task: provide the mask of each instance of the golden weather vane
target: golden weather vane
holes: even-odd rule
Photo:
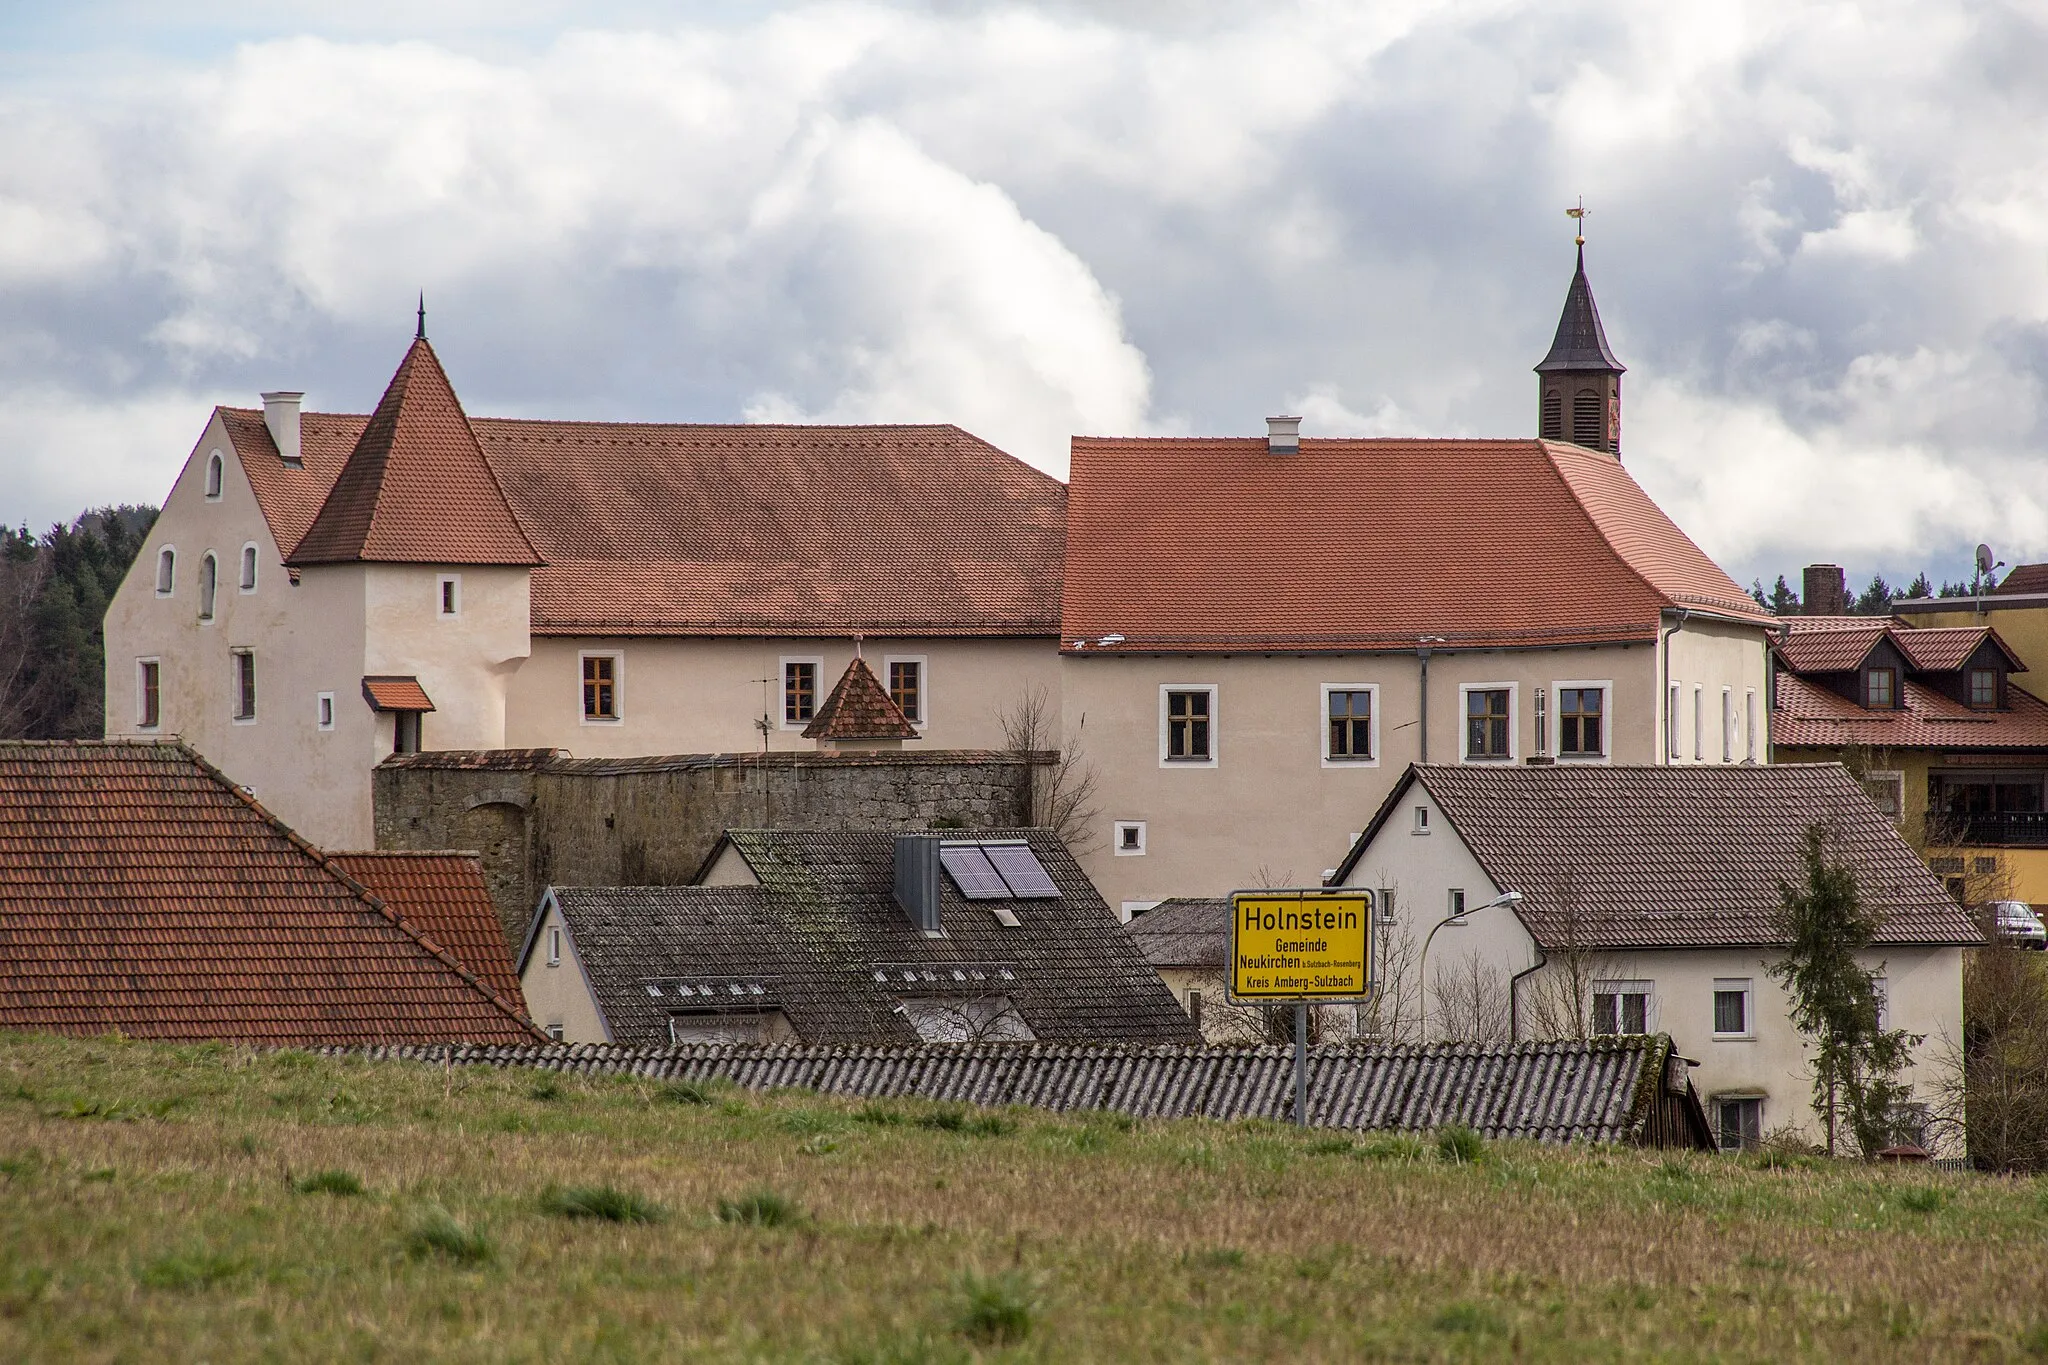
[[[1583,219],[1590,214],[1591,210],[1585,207],[1581,196],[1576,205],[1565,210],[1565,214],[1575,221],[1578,230],[1575,236],[1575,245],[1582,246],[1586,243],[1583,234]]]

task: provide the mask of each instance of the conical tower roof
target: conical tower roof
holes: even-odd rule
[[[811,723],[802,733],[805,738],[829,740],[919,739],[915,725],[909,721],[862,658],[856,655],[830,694],[817,709]]]
[[[1533,368],[1539,373],[1561,371],[1591,371],[1620,375],[1626,371],[1609,348],[1584,266],[1584,249],[1582,243],[1578,248],[1577,268],[1571,282],[1552,346],[1543,361]]]
[[[355,562],[536,566],[543,563],[517,521],[428,340],[422,335],[415,339],[310,527],[289,558],[290,565]]]

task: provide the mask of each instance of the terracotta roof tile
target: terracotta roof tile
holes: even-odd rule
[[[921,735],[885,690],[863,658],[856,655],[802,733],[805,738],[831,740],[890,739],[917,739]]]
[[[1395,788],[1338,874],[1347,877],[1415,780],[1422,784],[1496,887],[1524,894],[1516,913],[1546,950],[1574,937],[1588,947],[1615,949],[1679,946],[1764,946],[1779,941],[1773,926],[1781,882],[1796,878],[1803,832],[1819,818],[1836,821],[1840,851],[1857,873],[1862,895],[1885,916],[1878,944],[1975,945],[1983,941],[1971,922],[1844,767],[1831,763],[1754,766],[1559,766],[1511,769],[1458,764],[1415,768]]]
[[[307,532],[286,558],[294,566],[350,561],[533,566],[542,562],[525,535],[429,343],[423,337],[413,343]]]
[[[381,712],[394,711],[432,712],[436,709],[430,698],[416,677],[403,675],[366,676],[362,680],[363,695],[373,710]]]
[[[1962,668],[1988,638],[2005,655],[2008,671],[2026,671],[2024,664],[1991,626],[1912,629],[1900,627],[1893,630],[1892,638],[1918,670],[1932,672],[1953,671]]]
[[[412,1041],[527,1042],[539,1033],[451,956],[373,900],[216,770],[181,745],[127,742],[0,743],[0,1027],[89,1035],[116,1031],[136,1037],[221,1040],[280,1046]]]
[[[1777,747],[1837,749],[1849,744],[1875,748],[2004,749],[2048,749],[2048,705],[2013,685],[2006,689],[2008,710],[1974,710],[1909,678],[1902,685],[1903,708],[1872,711],[1798,674],[1779,672],[1776,683],[1776,705],[1770,721],[1772,742]]]
[[[1823,629],[1810,626],[1789,631],[1777,650],[1787,666],[1801,672],[1837,672],[1857,669],[1881,640],[1888,638],[1890,634],[1883,620],[1865,620],[1856,624]]]
[[[1452,648],[1651,640],[1665,608],[1687,607],[1765,626],[1774,621],[1667,519],[1613,457],[1575,447],[1532,441],[1304,440],[1296,455],[1275,456],[1260,439],[1075,439],[1062,622],[1065,646],[1120,634],[1119,650],[1413,649],[1418,635],[1442,636]]]
[[[2048,593],[2048,564],[2022,564],[2012,568],[1988,595],[2007,595],[2041,593]],[[1968,598],[1954,600],[1953,605],[1960,609]]]
[[[484,877],[479,854],[468,852],[379,851],[330,854],[331,861],[345,874],[360,883],[433,943],[451,954],[522,1016],[529,1015],[504,934]]]

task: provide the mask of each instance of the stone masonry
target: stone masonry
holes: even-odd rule
[[[543,889],[552,884],[590,886],[687,884],[693,880],[724,829],[748,828],[801,830],[994,828],[1028,824],[1034,774],[1057,762],[1057,754],[974,751],[730,754],[580,761],[554,749],[432,752],[391,756],[372,775],[376,840],[379,849],[478,851],[509,946],[517,953]]]

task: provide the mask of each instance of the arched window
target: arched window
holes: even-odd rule
[[[205,489],[205,497],[209,500],[217,500],[222,496],[223,482],[223,457],[221,452],[216,450],[210,454],[207,466]]]
[[[1562,440],[1564,436],[1563,409],[1563,396],[1560,390],[1553,388],[1544,392],[1541,402],[1540,435],[1543,439]]]
[[[175,550],[171,547],[165,547],[160,551],[157,568],[156,592],[161,596],[168,596],[173,593],[175,582]]]
[[[215,556],[209,552],[202,560],[199,589],[200,595],[199,618],[203,620],[213,620],[215,613],[215,600],[217,581],[217,565]]]
[[[241,560],[240,589],[244,592],[254,592],[257,586],[257,547],[253,544],[243,547]]]

